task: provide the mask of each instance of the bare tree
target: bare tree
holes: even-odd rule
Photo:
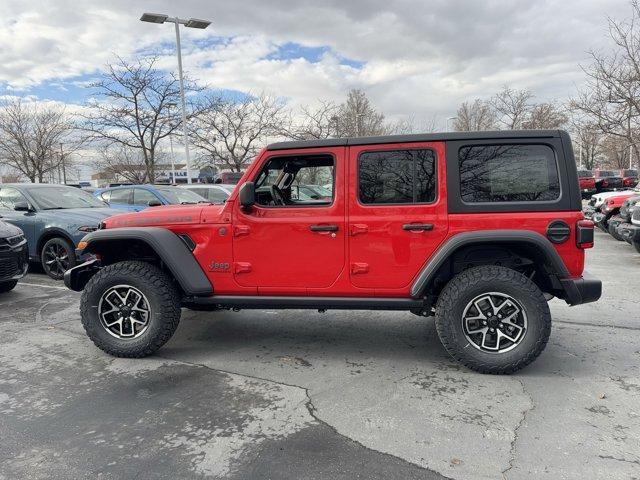
[[[398,120],[389,126],[390,131],[394,134],[399,134],[430,133],[438,131],[438,121],[435,114],[427,119],[419,120],[413,115],[409,115],[408,117]]]
[[[153,58],[139,58],[132,62],[118,58],[116,62],[108,65],[107,71],[102,79],[92,85],[96,92],[96,98],[88,104],[90,113],[84,117],[82,127],[90,139],[105,146],[117,146],[132,156],[141,158],[147,181],[154,182],[156,175],[156,159],[159,142],[173,133],[181,124],[180,108],[171,108],[180,100],[178,79],[172,74],[166,74],[155,68],[156,57]],[[190,82],[186,82],[185,89],[190,93],[200,90]],[[188,119],[198,113],[191,104],[189,105]],[[134,155],[132,151],[137,151],[138,155]]]
[[[572,107],[588,115],[603,133],[624,139],[628,148],[630,144],[637,162],[640,151],[638,143],[640,139],[640,32],[638,24],[640,20],[640,6],[637,0],[631,0],[632,14],[627,21],[608,20],[609,35],[614,47],[613,53],[604,54],[594,51],[590,52],[591,64],[583,69],[587,76],[586,86],[571,103]]]
[[[529,90],[515,90],[505,85],[502,90],[493,97],[490,102],[495,111],[498,122],[506,128],[511,130],[523,128],[523,124],[527,119],[532,107],[531,101],[534,96]]]
[[[566,124],[568,120],[568,116],[563,111],[561,107],[554,103],[539,103],[532,106],[527,116],[521,123],[521,127],[525,129],[554,129],[559,128]]]
[[[618,136],[610,135],[605,138],[602,143],[602,151],[604,159],[603,166],[613,169],[624,169],[629,167],[629,149],[625,138]]]
[[[60,144],[68,141],[74,128],[64,109],[58,106],[39,102],[28,102],[18,98],[6,101],[0,109],[0,156],[7,165],[19,172],[33,182],[42,182],[46,176],[56,169],[61,159],[59,152]]]
[[[353,89],[348,92],[346,101],[340,105],[338,112],[337,129],[341,137],[366,136],[370,136],[383,135],[389,133],[390,129],[385,122],[385,115],[376,110],[363,91],[357,89]]]
[[[115,180],[117,179],[136,184],[151,183],[141,150],[115,143],[102,146],[99,150],[99,157],[97,164],[101,171],[111,179]]]
[[[496,120],[495,113],[492,107],[488,102],[476,98],[473,103],[463,102],[458,109],[453,125],[454,131],[473,131],[490,130],[496,128]]]
[[[339,127],[339,113],[340,107],[332,101],[323,100],[319,100],[317,105],[313,107],[307,105],[300,107],[299,111],[290,116],[288,124],[284,128],[283,135],[290,139],[297,140],[320,139],[336,137],[340,136]]]
[[[191,130],[192,143],[201,151],[201,163],[229,168],[235,171],[242,171],[252,159],[267,140],[281,135],[286,121],[285,105],[280,99],[264,94],[256,96],[248,95],[240,100],[218,97],[209,97],[203,102],[202,113],[194,120]]]

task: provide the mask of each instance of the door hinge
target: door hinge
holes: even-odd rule
[[[365,263],[352,263],[351,266],[351,273],[354,274],[361,274],[368,273],[369,269],[369,264]]]
[[[234,272],[235,274],[244,273],[248,273],[252,271],[252,267],[251,263],[243,262],[235,262],[234,265]]]
[[[233,231],[233,237],[237,237],[250,234],[250,227],[247,225],[235,225]]]
[[[363,234],[368,232],[368,225],[364,224],[351,224],[350,229],[350,235],[353,236],[360,234]]]

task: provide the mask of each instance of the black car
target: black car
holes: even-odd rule
[[[0,293],[8,292],[15,287],[19,279],[26,275],[28,267],[28,254],[27,241],[21,229],[0,220]]]

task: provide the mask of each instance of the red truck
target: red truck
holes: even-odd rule
[[[592,171],[588,170],[578,170],[578,175],[579,185],[582,197],[587,198],[596,193],[596,183],[594,175]]]
[[[99,348],[118,357],[144,357],[158,350],[175,333],[183,307],[198,310],[239,309],[403,310],[422,316],[435,316],[436,330],[446,350],[467,367],[485,373],[512,373],[533,361],[544,349],[551,331],[551,317],[547,301],[554,296],[574,305],[598,300],[602,283],[584,272],[585,249],[593,246],[594,225],[582,215],[577,170],[569,136],[563,131],[542,131],[448,133],[272,143],[259,154],[225,204],[160,207],[106,219],[99,230],[86,236],[78,247],[82,254],[92,254],[96,258],[65,273],[66,286],[81,292],[81,320],[88,335]],[[329,198],[303,199],[291,194],[296,185],[323,185],[332,193]]]

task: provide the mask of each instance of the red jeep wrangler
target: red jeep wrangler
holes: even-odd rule
[[[552,325],[547,301],[555,295],[572,305],[595,301],[602,294],[600,281],[583,273],[585,250],[593,245],[594,223],[583,219],[576,166],[569,136],[563,131],[450,133],[274,143],[261,152],[225,205],[166,206],[110,218],[78,244],[82,254],[95,254],[95,259],[66,272],[65,285],[82,293],[80,314],[88,336],[104,351],[120,357],[143,357],[156,351],[175,333],[183,307],[197,310],[282,308],[319,309],[405,310],[424,317],[434,315],[439,337],[449,354],[470,368],[485,373],[511,373],[532,362],[546,346]],[[291,192],[298,185],[323,185],[330,197],[302,200]]]

